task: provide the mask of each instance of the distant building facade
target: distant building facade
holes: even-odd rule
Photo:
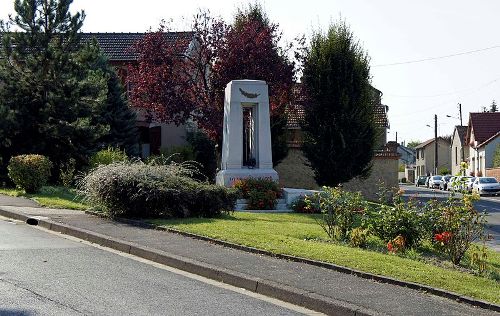
[[[416,177],[423,175],[431,175],[437,173],[434,171],[435,161],[435,142],[434,138],[433,138],[422,143],[415,147],[416,153]],[[438,137],[438,171],[443,168],[451,169],[451,155],[450,142],[442,137]]]
[[[482,112],[480,113],[470,113],[468,126],[466,136],[466,141],[469,147],[469,159],[468,174],[476,176],[485,176],[487,168],[492,168],[495,149],[500,143],[500,112]]]
[[[465,138],[467,130],[467,126],[462,126],[456,125],[452,136],[451,145],[451,171],[452,175],[456,175],[461,173],[461,162],[465,162],[468,161],[469,155],[469,147],[467,143],[466,145]]]

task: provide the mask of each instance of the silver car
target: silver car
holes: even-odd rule
[[[472,190],[480,195],[492,194],[500,194],[500,185],[497,180],[493,177],[477,177],[472,186]]]
[[[438,175],[434,176],[431,176],[429,180],[429,188],[439,188],[442,183],[442,176]]]

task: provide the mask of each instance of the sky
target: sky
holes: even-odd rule
[[[382,103],[389,106],[390,129],[387,140],[395,140],[398,134],[398,142],[417,140],[424,141],[434,137],[434,114],[438,115],[438,134],[442,136],[451,135],[455,125],[459,125],[458,103],[462,103],[463,123],[467,125],[469,112],[480,112],[483,106],[489,107],[493,99],[500,103],[500,35],[497,22],[500,9],[500,1],[494,0],[469,1],[461,0],[421,0],[417,1],[399,0],[329,0],[325,1],[261,0],[261,4],[268,14],[271,21],[279,25],[285,40],[290,40],[302,34],[310,36],[313,31],[326,30],[331,23],[343,19],[350,25],[351,29],[371,58],[372,85],[383,92]],[[230,22],[237,8],[247,5],[248,1],[212,0],[185,0],[181,1],[147,0],[136,1],[124,0],[73,0],[72,11],[85,10],[86,16],[83,28],[84,32],[144,32],[151,28],[155,29],[163,18],[171,23],[176,30],[189,30],[191,18],[200,8],[206,9]],[[13,0],[0,0],[0,18],[5,19],[13,10]],[[413,62],[424,59],[432,59],[420,62]],[[447,58],[439,57],[455,55]]]

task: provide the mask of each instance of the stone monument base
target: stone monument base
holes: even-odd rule
[[[228,187],[232,187],[236,180],[250,178],[264,179],[273,180],[278,182],[278,173],[273,169],[228,169],[219,171],[216,176],[216,184],[221,185]]]

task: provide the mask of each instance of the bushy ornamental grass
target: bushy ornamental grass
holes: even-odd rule
[[[217,186],[198,182],[189,177],[194,173],[192,169],[183,164],[172,163],[168,165],[154,164],[146,164],[138,162],[115,162],[108,165],[102,165],[95,168],[78,181],[78,188],[80,193],[91,206],[102,208],[110,216],[150,218],[163,217],[213,217],[233,210],[236,199],[236,191]]]
[[[122,150],[118,148],[108,147],[97,152],[92,155],[89,160],[89,164],[92,169],[100,165],[106,165],[110,164],[114,162],[127,161],[128,157],[126,153]]]
[[[51,173],[52,164],[48,158],[42,155],[32,154],[22,155],[12,157],[9,162],[7,169],[8,169],[8,175],[14,183],[16,187],[25,190],[26,193],[37,193],[47,182]]]

